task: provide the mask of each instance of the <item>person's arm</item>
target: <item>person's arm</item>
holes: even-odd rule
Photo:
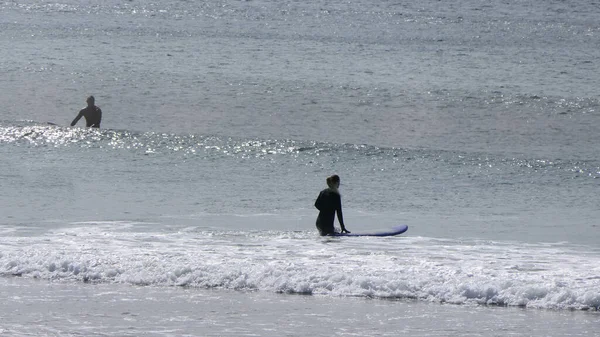
[[[79,113],[71,123],[71,126],[75,126],[76,124],[83,115],[83,113],[81,110]]]
[[[320,193],[318,197],[316,200],[314,205],[316,209],[317,208],[320,212],[321,210],[322,202],[321,195]]]
[[[336,212],[337,212],[337,214],[338,220],[340,224],[342,234],[343,233],[351,233],[345,227],[344,221],[343,219],[343,215],[341,202],[341,198],[338,194],[339,202]]]
[[[99,115],[97,126],[99,129],[101,121],[102,117],[102,111],[99,107],[98,109]]]

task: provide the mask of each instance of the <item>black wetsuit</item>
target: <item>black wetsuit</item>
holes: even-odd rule
[[[101,122],[102,116],[102,112],[100,108],[96,106],[88,106],[80,111],[76,118],[72,121],[71,126],[74,126],[78,122],[81,117],[85,117],[86,121],[86,127],[92,127],[99,128]]]
[[[315,202],[315,207],[320,211],[316,221],[316,226],[321,235],[329,235],[335,233],[334,226],[335,215],[338,211],[338,219],[342,223],[343,219],[340,219],[341,211],[341,198],[340,194],[330,189],[323,189]]]

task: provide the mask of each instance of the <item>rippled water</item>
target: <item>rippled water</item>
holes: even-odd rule
[[[5,227],[5,251],[2,256],[5,275],[24,275],[36,278],[134,284],[240,289],[290,293],[420,299],[439,302],[493,304],[547,308],[594,308],[598,306],[595,199],[583,200],[567,192],[572,189],[591,194],[596,185],[598,169],[588,163],[573,161],[550,161],[510,158],[475,153],[406,149],[287,140],[256,140],[205,136],[76,129],[28,124],[2,127],[5,152],[37,154],[19,160],[28,170],[19,174],[5,165],[5,180],[14,186],[13,192],[4,192],[6,202],[19,202],[5,212],[9,217]],[[357,231],[388,228],[401,222],[410,224],[409,237],[384,239],[315,239],[313,202],[320,185],[318,177],[327,166],[338,167],[344,178],[342,187],[350,229]],[[31,204],[38,204],[38,212],[28,212]],[[404,178],[393,181],[400,172]],[[22,248],[25,241],[31,248]]]
[[[307,1],[185,2],[163,0],[152,3],[106,1],[102,3],[20,1],[0,3],[0,51],[0,222],[0,271],[9,300],[4,303],[0,333],[80,334],[84,331],[117,335],[177,335],[296,334],[300,326],[309,327],[305,334],[332,335],[314,323],[330,326],[337,335],[476,335],[590,335],[599,306],[600,212],[597,195],[600,179],[597,63],[599,47],[598,5],[590,2],[530,1],[485,4],[466,0],[455,3],[331,2]],[[408,233],[392,238],[319,238],[314,227],[314,199],[331,173],[339,173],[347,227],[354,232],[386,229],[401,223],[409,225]],[[104,117],[101,130],[67,127],[89,94],[95,95]],[[52,324],[49,315],[69,321],[70,325]],[[89,301],[95,305],[89,316],[81,313]],[[343,324],[336,323],[342,310],[348,310]],[[58,295],[49,296],[45,287],[56,287]],[[23,318],[12,311],[27,307]],[[280,323],[282,315],[298,323]],[[158,315],[169,322],[157,327]]]

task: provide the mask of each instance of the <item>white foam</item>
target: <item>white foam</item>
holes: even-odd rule
[[[4,237],[0,239],[3,249],[0,255],[0,273],[52,280],[85,282],[120,283],[136,285],[181,286],[337,296],[349,296],[391,298],[411,298],[428,301],[461,304],[470,303],[564,309],[587,309],[600,307],[600,257],[598,253],[561,244],[534,244],[441,240],[417,237],[371,238],[320,238],[312,232],[239,232],[197,231],[193,227],[142,233],[130,231],[135,225],[120,223],[80,224],[36,237],[28,237],[25,244],[22,237]]]

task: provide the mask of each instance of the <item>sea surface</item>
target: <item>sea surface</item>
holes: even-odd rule
[[[0,336],[600,336],[600,1],[367,1],[259,0],[237,1],[14,1],[0,1],[0,318]],[[330,174],[340,174],[345,223],[350,232],[369,232],[406,224],[410,230],[397,237],[320,237],[316,230],[314,201]],[[68,126],[91,94],[103,111],[102,129]]]

